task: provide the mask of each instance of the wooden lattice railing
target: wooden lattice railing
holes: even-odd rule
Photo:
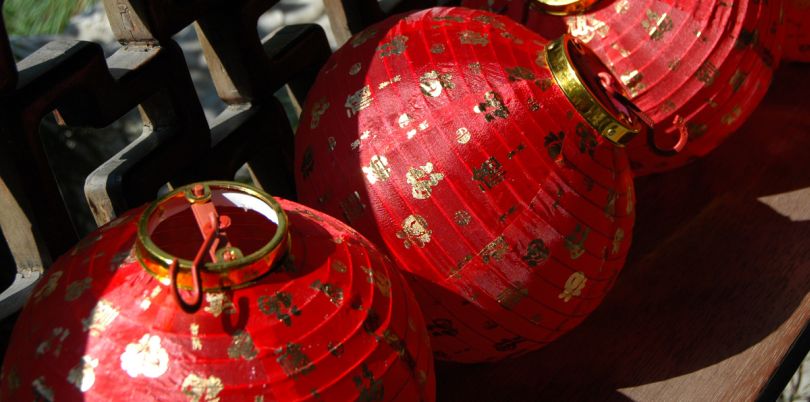
[[[158,189],[167,183],[175,185],[202,179],[232,178],[237,169],[247,162],[255,184],[278,195],[291,197],[295,194],[291,176],[292,131],[283,109],[273,93],[288,84],[294,97],[302,100],[330,51],[324,31],[315,24],[288,26],[261,41],[256,31],[258,17],[279,0],[250,0],[240,1],[104,0],[104,4],[112,29],[122,47],[106,59],[99,44],[77,41],[52,41],[15,65],[5,29],[0,35],[0,226],[20,278],[34,279],[56,258],[79,240],[49,164],[39,133],[40,120],[53,111],[63,124],[101,128],[107,126],[137,105],[144,123],[143,134],[98,168],[86,179],[85,192],[96,222],[103,225],[119,213],[154,198]],[[180,48],[170,37],[193,22],[218,93],[228,107],[208,125]],[[20,306],[8,298],[1,307],[6,315]]]
[[[177,185],[201,179],[229,179],[246,162],[255,184],[276,195],[294,199],[292,175],[292,131],[283,109],[273,94],[287,84],[295,102],[302,102],[317,73],[330,54],[325,32],[315,24],[287,26],[260,41],[257,31],[258,17],[280,0],[209,0],[189,2],[170,0],[102,0],[112,29],[122,47],[106,59],[99,44],[72,40],[50,42],[15,65],[5,28],[0,30],[0,227],[17,269],[16,303],[11,293],[0,297],[0,317],[18,309],[24,294],[17,291],[35,280],[54,258],[62,254],[79,240],[71,215],[62,198],[40,137],[39,124],[52,111],[62,125],[100,128],[109,125],[137,106],[144,124],[142,135],[92,172],[86,180],[84,191],[96,224],[104,224],[120,213],[154,198],[159,188],[166,184]],[[171,36],[193,23],[219,96],[228,107],[208,125],[181,51]],[[381,7],[376,0],[324,0],[340,44],[355,32],[391,13],[437,3],[429,0],[400,1]]]

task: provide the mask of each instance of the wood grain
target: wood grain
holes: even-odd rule
[[[463,365],[440,363],[438,369],[439,401],[607,400],[670,401],[738,401],[758,398],[810,320],[810,134],[809,65],[783,65],[765,100],[744,127],[711,155],[679,170],[637,180],[638,213],[633,248],[624,271],[603,304],[584,324],[545,349],[497,364]],[[803,355],[807,350],[791,351]]]

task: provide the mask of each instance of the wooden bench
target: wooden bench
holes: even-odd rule
[[[775,400],[810,349],[810,156],[810,85],[808,65],[788,64],[779,68],[767,97],[743,128],[707,157],[676,171],[637,180],[638,213],[631,252],[626,266],[605,302],[578,328],[540,351],[497,364],[468,366],[440,363],[438,367],[439,400],[446,401],[580,400],[711,401]]]

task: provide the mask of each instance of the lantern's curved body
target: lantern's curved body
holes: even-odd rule
[[[188,315],[173,300],[163,251],[189,260],[202,240],[182,188],[148,208],[135,209],[96,231],[55,262],[33,293],[18,320],[4,361],[1,391],[4,400],[166,401],[435,400],[432,358],[421,314],[411,293],[390,262],[358,234],[335,219],[292,202],[274,199],[236,183],[210,182],[211,198],[219,213],[229,218],[227,251],[239,258],[221,263],[207,263],[201,279],[205,290],[200,311]],[[182,287],[191,280],[181,258],[177,283]]]
[[[783,47],[785,60],[805,62],[810,62],[810,1],[804,0],[784,0],[784,14],[785,38]]]
[[[641,130],[637,120],[625,127],[607,113],[579,82],[567,56],[583,50],[569,40],[550,45],[547,58],[544,39],[502,16],[461,8],[436,8],[386,20],[358,34],[331,57],[312,88],[296,138],[297,187],[301,201],[343,219],[371,239],[385,245],[397,264],[408,272],[432,336],[432,346],[438,358],[468,362],[494,360],[541,347],[577,325],[599,304],[623,265],[630,242],[634,217],[632,177],[624,150],[606,139],[605,134],[623,142],[628,129]],[[572,103],[548,65],[555,65],[567,85],[575,87],[582,103],[594,102],[593,109],[606,125],[600,134]],[[600,86],[597,98],[610,105]],[[580,55],[583,64],[599,60]]]
[[[689,138],[684,149],[673,157],[660,156],[641,140],[628,145],[628,154],[636,176],[673,169],[710,152],[742,124],[763,98],[782,53],[783,27],[780,18],[782,2],[774,1],[740,0],[728,2],[713,0],[628,0],[600,1],[582,14],[563,17],[548,14],[543,3],[555,3],[551,1],[521,0],[463,0],[462,4],[469,7],[501,11],[544,35],[555,35],[567,31],[584,42],[612,69],[614,76],[621,81],[638,107],[654,121],[657,140],[662,147],[673,146],[681,129],[686,129]],[[594,3],[587,0],[570,3]]]

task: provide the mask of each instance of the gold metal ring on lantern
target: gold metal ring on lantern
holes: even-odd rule
[[[212,189],[234,190],[252,196],[265,203],[273,209],[277,217],[276,230],[272,238],[258,250],[246,256],[239,251],[235,253],[237,258],[227,261],[205,263],[200,271],[202,279],[202,291],[209,292],[231,289],[236,289],[252,285],[255,281],[271,271],[288,256],[290,248],[290,236],[288,232],[288,218],[278,202],[271,196],[255,188],[235,182],[219,181],[211,181],[203,183],[206,191],[205,197],[211,197]],[[178,263],[177,284],[178,289],[190,290],[194,287],[191,272],[193,261],[177,258],[159,247],[152,241],[148,228],[149,220],[153,214],[160,211],[161,205],[172,199],[182,199],[190,203],[197,202],[198,197],[194,197],[192,191],[195,184],[179,188],[149,205],[139,218],[135,248],[136,258],[143,268],[162,283],[168,285],[171,281],[170,267],[175,259]]]
[[[581,14],[589,9],[600,0],[535,0],[531,7],[552,15],[561,16]]]
[[[641,119],[634,119],[617,112],[611,112],[610,109],[616,109],[605,105],[585,82],[577,69],[572,63],[571,50],[580,50],[584,48],[579,41],[569,34],[564,35],[546,45],[546,58],[547,64],[555,80],[566,96],[586,121],[606,139],[621,147],[644,129]],[[589,51],[586,57],[597,57]],[[625,105],[632,109],[636,109],[633,105]]]

